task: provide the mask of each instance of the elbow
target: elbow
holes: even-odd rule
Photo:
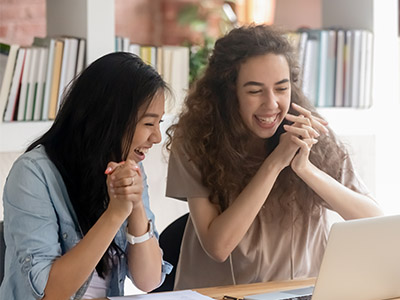
[[[231,253],[231,251],[225,247],[221,247],[216,246],[212,247],[206,247],[208,248],[203,247],[208,256],[215,261],[219,263],[222,263],[226,261],[229,257]]]
[[[137,288],[144,292],[148,293],[152,291],[157,288],[160,284],[160,279],[158,280],[151,280],[140,282],[136,282],[134,283]]]
[[[356,212],[353,215],[344,217],[345,220],[350,220],[367,218],[384,216],[385,215],[383,211],[383,210],[378,207],[368,211]]]
[[[383,216],[385,215],[383,210],[381,208],[377,203],[372,203],[372,206],[366,211],[365,211],[363,215],[358,218],[361,218],[378,217]]]

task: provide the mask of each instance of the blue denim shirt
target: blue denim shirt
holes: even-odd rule
[[[64,182],[60,173],[48,157],[42,145],[24,154],[16,160],[7,178],[3,194],[4,212],[4,227],[6,247],[4,279],[0,288],[0,299],[28,300],[33,299],[39,299],[43,297],[51,266],[54,260],[63,255],[80,241],[82,234]],[[110,283],[107,289],[107,296],[116,296],[123,295],[125,277],[130,275],[125,255],[122,256],[121,263],[113,267]],[[154,220],[154,214],[150,211],[147,181],[142,164],[139,164],[142,172],[144,189],[142,197],[148,218]],[[127,242],[124,231],[126,226],[126,221],[121,227],[115,237],[116,244],[122,249],[127,249]],[[91,276],[71,299],[81,299],[85,292],[90,281]],[[170,264],[163,261],[161,284],[172,268]],[[159,233],[155,232],[157,239]]]

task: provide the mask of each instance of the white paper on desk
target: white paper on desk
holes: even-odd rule
[[[211,299],[212,300],[212,298],[203,295],[197,292],[190,290],[184,290],[182,291],[166,292],[150,294],[145,294],[129,296],[117,297],[108,297],[109,300],[165,300],[207,300]]]

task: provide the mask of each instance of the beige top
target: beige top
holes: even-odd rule
[[[175,289],[186,289],[225,285],[240,284],[311,277],[317,276],[326,244],[329,230],[329,224],[327,218],[327,209],[323,206],[321,215],[317,213],[304,220],[303,218],[295,218],[295,208],[292,208],[290,215],[283,224],[273,220],[273,213],[267,211],[263,206],[244,237],[225,262],[219,263],[210,258],[203,249],[195,232],[190,216],[184,233],[175,281]],[[201,175],[196,166],[183,155],[178,155],[172,151],[170,156],[168,172],[167,189],[166,196],[184,200],[190,197],[209,197],[209,190],[201,184]],[[345,160],[344,165],[344,174],[341,182],[348,187],[365,195],[369,192],[355,174],[350,160]]]

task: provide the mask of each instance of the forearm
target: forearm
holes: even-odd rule
[[[108,248],[124,220],[124,219],[111,213],[106,211],[89,231],[76,246],[54,262],[51,268],[45,291],[45,297],[42,299],[67,299],[77,291],[89,277]]]
[[[298,173],[299,177],[323,199],[331,208],[342,216],[345,220],[369,217],[384,215],[382,211],[374,200],[367,196],[356,192],[346,187],[324,172],[319,169],[309,162],[306,167],[302,171]]]
[[[128,260],[130,272],[133,278],[135,285],[140,289],[147,292],[152,290],[160,284],[162,264],[162,255],[156,237],[152,237],[152,238],[144,242],[128,246]],[[128,229],[129,233],[135,236],[140,236],[144,234],[148,231],[148,221],[143,205],[138,208],[133,210],[128,219]]]
[[[253,222],[259,211],[264,204],[281,170],[270,164],[264,164],[248,184],[228,208],[222,213],[218,215],[217,211],[214,212],[214,216],[210,213],[206,214],[210,217],[206,222],[209,226],[200,231],[201,240],[203,247],[210,257],[218,261],[224,261],[228,258],[230,254],[241,241]],[[203,218],[201,210],[197,209],[198,214],[197,219]]]

